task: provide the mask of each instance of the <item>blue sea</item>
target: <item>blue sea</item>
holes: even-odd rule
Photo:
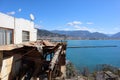
[[[108,64],[116,67],[120,67],[120,40],[68,40],[68,45],[67,45],[68,47],[73,46],[110,46],[115,45],[118,47],[104,47],[88,48],[67,48],[67,60],[72,62],[75,66],[77,69],[81,70],[85,67],[89,68],[91,72],[92,71],[95,69],[96,65],[103,64]]]

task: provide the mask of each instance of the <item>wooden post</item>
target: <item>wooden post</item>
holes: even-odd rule
[[[0,72],[2,80],[11,80],[12,76],[11,78],[10,74],[12,70],[13,65],[12,67],[13,60],[13,56],[9,56],[11,57],[8,57],[2,60],[1,72]],[[9,77],[10,75],[10,79]]]
[[[62,47],[61,45],[55,53],[50,63],[49,69],[52,70],[53,70],[56,62],[58,58],[62,48]]]
[[[2,64],[3,56],[3,51],[0,51],[0,80],[1,80],[1,76],[2,78],[1,73]]]
[[[50,69],[48,75],[48,80],[52,80],[52,71]]]
[[[63,44],[63,49],[61,53],[61,57],[60,61],[61,67],[60,65],[62,74],[61,76],[61,79],[65,79],[66,77],[66,43]]]
[[[40,78],[36,77],[32,77],[32,80],[40,80]]]
[[[61,64],[60,62],[61,66],[61,73],[62,71],[61,79],[67,78],[66,77],[66,59],[65,50],[63,50],[61,56],[61,62],[60,60]]]
[[[3,51],[0,51],[0,68],[2,65],[3,55]]]

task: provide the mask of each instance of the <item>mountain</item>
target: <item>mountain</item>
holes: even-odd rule
[[[37,38],[40,39],[52,39],[53,38],[58,39],[62,38],[61,39],[66,37],[66,36],[61,34],[55,33],[49,32],[51,31],[41,29],[37,29]]]
[[[75,31],[61,31],[55,30],[51,32],[55,33],[64,34],[65,35],[74,37],[78,37],[82,39],[108,39],[110,37],[105,34],[97,32],[92,33],[88,31],[79,30]]]
[[[105,34],[110,37],[115,34]]]
[[[103,39],[108,39],[109,37],[105,34],[97,32],[92,33],[90,34],[90,38]]]
[[[71,39],[88,39],[89,41],[89,39],[93,40],[100,39],[120,39],[120,32],[112,35],[105,34],[97,32],[92,32],[94,33],[87,31],[83,30],[71,31],[55,30],[51,31],[41,29],[37,29],[38,31],[37,35],[38,39],[52,39],[56,40]]]
[[[118,39],[120,39],[120,32],[117,33],[111,36],[111,38]]]
[[[63,31],[55,30],[51,32],[55,33],[62,34],[74,37],[81,37],[79,36],[83,37],[87,37],[90,33],[89,31],[79,31],[81,30],[73,31]]]

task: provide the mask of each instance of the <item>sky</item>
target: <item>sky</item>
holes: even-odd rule
[[[30,14],[33,14],[35,18],[34,20],[35,26],[36,28],[50,30],[87,30],[91,32],[99,32],[109,34],[113,34],[119,32],[120,32],[120,0],[0,0],[0,12],[13,16],[19,18],[24,18],[30,20]]]

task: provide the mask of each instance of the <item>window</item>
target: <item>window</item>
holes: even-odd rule
[[[22,41],[25,42],[29,41],[29,37],[31,37],[29,35],[29,31],[22,31]]]
[[[13,30],[12,29],[8,29],[0,28],[0,45],[5,45],[14,43],[13,42]]]

